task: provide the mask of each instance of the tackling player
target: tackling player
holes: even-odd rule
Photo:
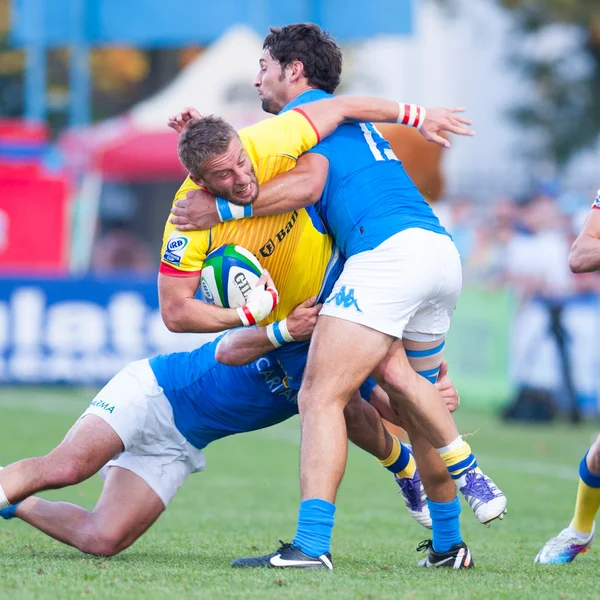
[[[538,553],[534,562],[544,564],[568,564],[579,554],[585,553],[591,547],[595,533],[595,524],[594,520],[600,506],[600,435],[583,458],[579,467],[579,483],[574,516],[570,524],[555,537],[549,540]],[[569,267],[573,273],[586,273],[600,270],[600,189],[589,215],[580,234],[574,242],[569,255]]]
[[[347,124],[299,160],[295,169],[266,183],[252,206],[253,215],[263,215],[310,205],[319,200],[319,212],[348,261],[331,295],[327,298],[313,341],[300,401],[303,430],[301,482],[303,496],[294,543],[271,555],[237,562],[238,566],[265,566],[275,557],[279,564],[312,559],[315,567],[328,552],[336,493],[346,460],[343,408],[359,382],[379,366],[378,377],[397,404],[407,404],[446,464],[448,471],[482,523],[503,516],[507,504],[503,494],[481,471],[430,381],[434,381],[441,361],[446,331],[461,285],[460,261],[454,245],[406,174],[387,143],[372,124]],[[336,44],[315,26],[299,24],[274,30],[265,40],[260,72],[255,82],[265,110],[275,112],[297,109],[303,103],[329,97],[339,82],[342,55]],[[424,566],[447,563],[449,556],[458,560],[465,557],[457,527],[443,540],[435,541]],[[457,520],[460,509],[456,496],[431,504],[440,521]],[[434,112],[411,105],[400,105],[399,121],[419,126]],[[450,113],[447,130],[458,133],[469,133],[463,126],[469,122]],[[408,361],[403,344],[395,339],[403,339],[410,357]]]
[[[278,363],[266,327],[237,329],[194,351],[160,356],[132,363],[116,375],[97,395],[60,444],[46,456],[21,460],[0,470],[0,517],[7,519],[17,517],[57,540],[94,555],[112,556],[130,546],[158,519],[190,474],[204,469],[205,461],[202,451],[211,442],[232,435],[268,427],[297,414],[297,392],[283,385],[285,375]],[[390,453],[393,441],[374,408],[364,401],[349,404],[348,432],[356,444],[382,460]],[[32,495],[38,492],[78,484],[100,471],[104,478],[102,493],[94,509],[90,511],[70,503],[48,501]],[[318,313],[309,301],[294,309],[287,320],[290,332],[298,340],[309,340]],[[456,393],[448,379],[440,385],[452,409],[456,407]],[[375,400],[390,419],[394,416],[380,392]],[[366,385],[362,392],[368,397],[372,386]],[[249,363],[245,366],[225,366],[223,362],[239,365]]]

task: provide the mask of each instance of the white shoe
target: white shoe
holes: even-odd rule
[[[432,521],[427,501],[427,496],[420,477],[418,468],[412,478],[401,478],[394,474],[395,480],[399,487],[407,509],[409,513],[419,524],[428,529],[432,529]]]
[[[496,486],[492,480],[478,468],[466,472],[462,477],[457,480],[457,484],[465,499],[472,509],[478,521],[488,526],[490,522],[496,519],[503,519],[506,512],[506,506],[507,502],[506,498],[500,489]]]
[[[558,535],[547,542],[539,552],[535,559],[535,563],[544,564],[567,564],[573,561],[577,555],[586,553],[591,547],[595,533],[595,522],[592,531],[587,538],[577,535],[576,531],[570,526],[562,530]]]

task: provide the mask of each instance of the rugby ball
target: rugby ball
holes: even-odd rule
[[[201,289],[204,299],[208,302],[226,308],[236,308],[245,305],[248,295],[257,282],[263,270],[257,258],[245,248],[235,245],[224,245],[209,253],[204,262],[201,274]]]

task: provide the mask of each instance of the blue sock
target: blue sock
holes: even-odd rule
[[[15,516],[15,512],[17,508],[19,505],[19,503],[17,503],[1,510],[0,511],[0,518],[7,519],[5,520],[11,519]]]
[[[579,475],[581,479],[588,487],[596,488],[600,488],[600,475],[593,474],[588,468],[586,461],[589,450],[585,455],[580,463],[579,470]]]
[[[445,553],[454,545],[462,542],[462,537],[460,531],[460,526],[459,517],[461,510],[458,496],[451,502],[440,503],[427,499],[428,504],[432,520],[433,540],[433,548],[436,553]]]
[[[299,546],[304,553],[313,557],[318,557],[325,553],[330,551],[330,542],[332,530],[334,523],[335,505],[322,499],[310,499],[301,502],[299,512],[297,530],[293,543],[295,546]]]

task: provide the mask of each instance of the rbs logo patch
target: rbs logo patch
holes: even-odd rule
[[[178,232],[172,232],[168,239],[162,259],[166,262],[170,263],[176,266],[180,266],[185,250],[189,242],[189,238]]]

